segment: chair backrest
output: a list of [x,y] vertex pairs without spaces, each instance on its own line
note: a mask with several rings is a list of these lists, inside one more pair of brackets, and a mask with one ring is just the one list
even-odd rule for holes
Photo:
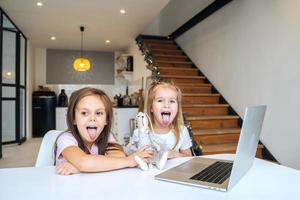
[[53,166],[55,158],[54,157],[54,146],[56,139],[58,136],[62,131],[54,130],[49,130],[44,136],[42,140],[37,158],[36,162],[35,167],[49,166]]

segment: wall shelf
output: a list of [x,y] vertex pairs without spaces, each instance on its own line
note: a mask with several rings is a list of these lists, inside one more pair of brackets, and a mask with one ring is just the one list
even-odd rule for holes
[[118,71],[117,69],[117,77],[126,79],[127,81],[131,82],[132,80],[132,76],[133,72],[131,71],[124,71],[126,70]]

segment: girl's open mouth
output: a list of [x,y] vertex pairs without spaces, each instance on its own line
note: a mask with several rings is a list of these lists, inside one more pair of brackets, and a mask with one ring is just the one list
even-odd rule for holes
[[89,135],[92,140],[96,139],[97,131],[97,127],[95,126],[87,126],[87,131]]
[[172,122],[170,121],[171,119],[170,115],[171,117],[171,112],[163,112],[161,113],[162,119],[162,121],[164,125],[168,125]]

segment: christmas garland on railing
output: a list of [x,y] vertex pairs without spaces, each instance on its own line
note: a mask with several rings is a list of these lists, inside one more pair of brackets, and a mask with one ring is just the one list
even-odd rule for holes
[[198,156],[202,155],[202,146],[199,144],[197,142],[194,137],[192,130],[192,128],[190,122],[185,122],[185,126],[187,127],[190,137],[192,145],[191,150],[193,156]]
[[191,148],[190,147],[193,156],[198,156],[202,155],[202,146],[199,144],[197,142],[194,137],[193,131],[192,130],[191,123],[187,121],[187,113],[183,113],[183,116],[184,124],[187,128],[189,133],[192,145]]
[[142,37],[143,36],[139,36],[136,40],[138,47],[139,45],[140,52],[141,50],[143,57],[144,55],[144,60],[146,61],[147,65],[147,69],[151,70],[152,72],[152,79],[157,82],[161,80],[160,73],[158,69],[157,65],[154,61],[153,56],[150,49],[145,43]]

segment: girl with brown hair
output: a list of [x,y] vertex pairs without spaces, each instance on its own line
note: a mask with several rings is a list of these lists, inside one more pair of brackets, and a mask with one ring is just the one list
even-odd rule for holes
[[111,133],[111,128],[113,120],[112,104],[109,98],[102,90],[86,87],[71,93],[67,115],[67,120],[68,130],[59,136],[56,142],[56,148],[55,152],[56,156],[56,170],[58,174],[64,175],[68,175],[83,172],[93,172],[106,171],[129,167],[133,167],[137,166],[134,156],[136,155],[144,159],[151,157],[151,152],[146,150],[147,147],[142,148],[136,152],[126,157],[121,146],[118,144]]

